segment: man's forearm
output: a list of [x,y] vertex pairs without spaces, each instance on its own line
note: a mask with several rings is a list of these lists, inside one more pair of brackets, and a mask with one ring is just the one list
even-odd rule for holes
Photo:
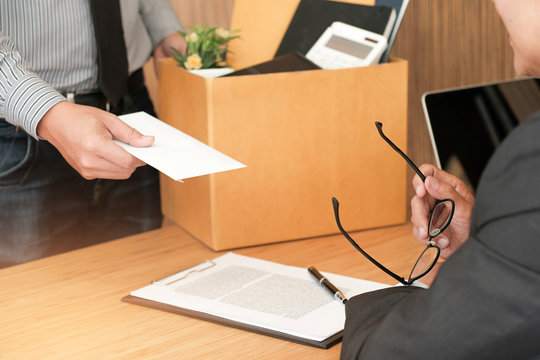
[[10,38],[0,32],[0,117],[4,118],[14,125],[22,127],[28,133],[37,138],[37,125],[45,113],[53,106],[60,102],[66,100],[63,96],[32,72],[19,54]]
[[183,27],[169,1],[170,0],[148,0],[141,2],[140,11],[144,23],[152,42],[153,49],[155,49],[167,36],[176,31],[183,30]]

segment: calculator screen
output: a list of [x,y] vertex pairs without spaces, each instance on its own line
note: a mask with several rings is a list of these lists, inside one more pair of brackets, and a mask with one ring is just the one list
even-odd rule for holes
[[373,47],[353,41],[334,35],[332,36],[325,45],[327,47],[350,55],[358,58],[362,59],[366,58],[369,54]]

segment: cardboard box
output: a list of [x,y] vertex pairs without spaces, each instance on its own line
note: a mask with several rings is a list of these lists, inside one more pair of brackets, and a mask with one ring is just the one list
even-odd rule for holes
[[[351,231],[406,222],[406,163],[379,136],[374,121],[381,121],[388,136],[405,151],[407,139],[407,61],[393,58],[390,63],[361,68],[334,70],[322,70],[206,79],[192,74],[179,67],[169,58],[160,62],[159,115],[162,120],[245,164],[248,168],[191,179],[179,184],[161,175],[162,207],[164,215],[178,224],[213,249],[220,250],[339,233],[333,214],[331,197],[336,196],[340,201],[343,226]],[[232,28],[241,29],[242,39],[235,40],[233,66],[236,70],[272,58],[296,6],[297,0],[236,0]],[[272,40],[266,34],[260,39],[247,34],[264,29],[273,34]],[[260,17],[267,17],[271,23],[261,27]],[[279,31],[268,31],[268,27],[277,24]],[[281,8],[285,3],[291,14]]]

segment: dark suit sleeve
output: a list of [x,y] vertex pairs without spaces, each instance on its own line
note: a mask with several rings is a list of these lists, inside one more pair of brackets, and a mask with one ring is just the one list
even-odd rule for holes
[[403,288],[391,288],[351,298],[346,308],[347,315],[342,350],[342,359],[496,359],[525,358],[540,354],[538,331],[540,327],[540,285],[539,274],[516,264],[486,247],[475,239],[470,239],[466,245],[442,266],[437,279],[429,290],[420,289],[409,291]]
[[441,268],[431,288],[427,290],[392,288],[361,295],[351,299],[346,308],[346,322],[342,350],[342,359],[519,359],[540,358],[540,343],[538,333],[540,323],[540,117],[519,127],[501,146],[486,169],[479,186],[470,238]]
[[343,342],[342,353],[342,358],[355,358],[357,354],[361,354],[364,345],[370,334],[374,332],[390,311],[401,301],[411,294],[417,291],[426,291],[424,289],[413,286],[408,287],[398,287],[385,289],[371,292],[351,298],[346,305],[346,324]]

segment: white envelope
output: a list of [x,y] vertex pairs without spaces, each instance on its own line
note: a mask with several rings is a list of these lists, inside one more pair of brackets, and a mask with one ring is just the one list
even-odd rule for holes
[[141,133],[154,136],[155,140],[152,146],[144,148],[134,147],[117,140],[115,142],[131,154],[177,181],[188,178],[236,169],[242,168],[246,166],[171,126],[144,112],[139,112],[120,116],[121,120]]

